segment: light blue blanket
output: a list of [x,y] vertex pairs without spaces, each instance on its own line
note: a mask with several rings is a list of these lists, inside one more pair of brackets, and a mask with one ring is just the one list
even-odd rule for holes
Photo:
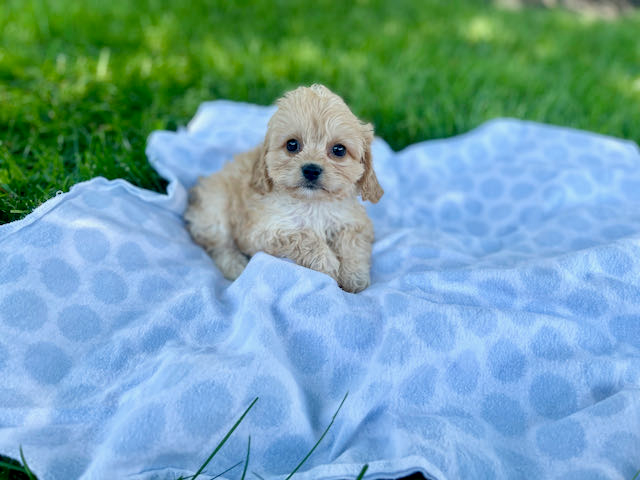
[[[52,199],[23,220],[0,227],[0,453],[16,458],[21,444],[28,462],[41,479],[170,479],[194,473],[255,396],[260,399],[206,471],[212,476],[245,459],[248,435],[252,438],[249,470],[266,479],[280,479],[298,463],[326,428],[345,393],[350,393],[327,436],[294,479],[354,479],[366,462],[370,465],[366,478],[391,478],[419,471],[430,479],[631,479],[640,465],[640,153],[634,144],[593,134],[513,120],[494,120],[463,136],[418,144],[395,154],[380,138],[374,142],[375,169],[386,193],[379,204],[367,207],[376,229],[371,287],[356,296],[342,292],[330,277],[264,254],[256,255],[236,283],[226,282],[202,249],[191,241],[181,220],[188,189],[199,175],[213,172],[236,153],[260,143],[273,108],[223,102],[205,103],[185,131],[153,133],[147,153],[156,170],[170,181],[168,196],[142,190],[125,182],[94,179]],[[240,479],[241,465],[220,478]]]

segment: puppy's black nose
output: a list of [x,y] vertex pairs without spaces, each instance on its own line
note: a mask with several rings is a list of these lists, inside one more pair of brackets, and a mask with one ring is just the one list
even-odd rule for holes
[[316,181],[321,174],[323,170],[319,165],[315,164],[306,164],[301,167],[303,176],[307,180],[312,182]]

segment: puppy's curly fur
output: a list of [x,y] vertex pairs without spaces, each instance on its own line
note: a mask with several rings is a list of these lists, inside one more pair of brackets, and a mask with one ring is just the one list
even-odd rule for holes
[[225,277],[232,280],[240,276],[250,257],[260,250],[275,256],[289,258],[301,265],[331,275],[345,291],[358,292],[369,286],[371,248],[373,240],[373,226],[357,197],[376,203],[383,193],[372,167],[371,150],[373,127],[359,121],[340,97],[319,84],[292,90],[277,102],[278,108],[270,120],[263,144],[248,152],[238,155],[219,172],[200,180],[190,193],[190,204],[184,216],[193,239],[205,248]]

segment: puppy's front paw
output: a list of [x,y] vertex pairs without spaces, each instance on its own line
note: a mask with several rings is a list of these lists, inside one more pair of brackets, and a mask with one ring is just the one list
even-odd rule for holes
[[369,272],[348,272],[341,268],[338,280],[340,287],[344,290],[351,293],[357,293],[362,291],[368,287],[370,283],[370,277]]
[[217,253],[216,255],[212,255],[216,264],[225,278],[232,281],[238,278],[248,264],[248,259],[241,253],[237,251],[233,251],[231,252]]
[[305,266],[312,269],[329,275],[337,281],[340,264],[339,260],[331,250],[327,249],[327,251],[313,256],[308,259]]

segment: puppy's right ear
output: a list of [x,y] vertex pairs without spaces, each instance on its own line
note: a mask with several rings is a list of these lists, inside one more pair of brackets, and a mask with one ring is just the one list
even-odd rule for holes
[[370,124],[366,124],[362,126],[364,130],[363,136],[365,149],[361,161],[364,167],[364,172],[362,177],[357,183],[363,201],[369,201],[375,204],[380,200],[384,192],[378,181],[377,177],[374,171],[373,166],[371,150],[371,143],[373,140],[373,126]]
[[260,193],[265,194],[271,191],[273,187],[272,179],[269,177],[266,164],[267,141],[265,140],[264,144],[254,150],[254,161],[250,183],[251,187]]

